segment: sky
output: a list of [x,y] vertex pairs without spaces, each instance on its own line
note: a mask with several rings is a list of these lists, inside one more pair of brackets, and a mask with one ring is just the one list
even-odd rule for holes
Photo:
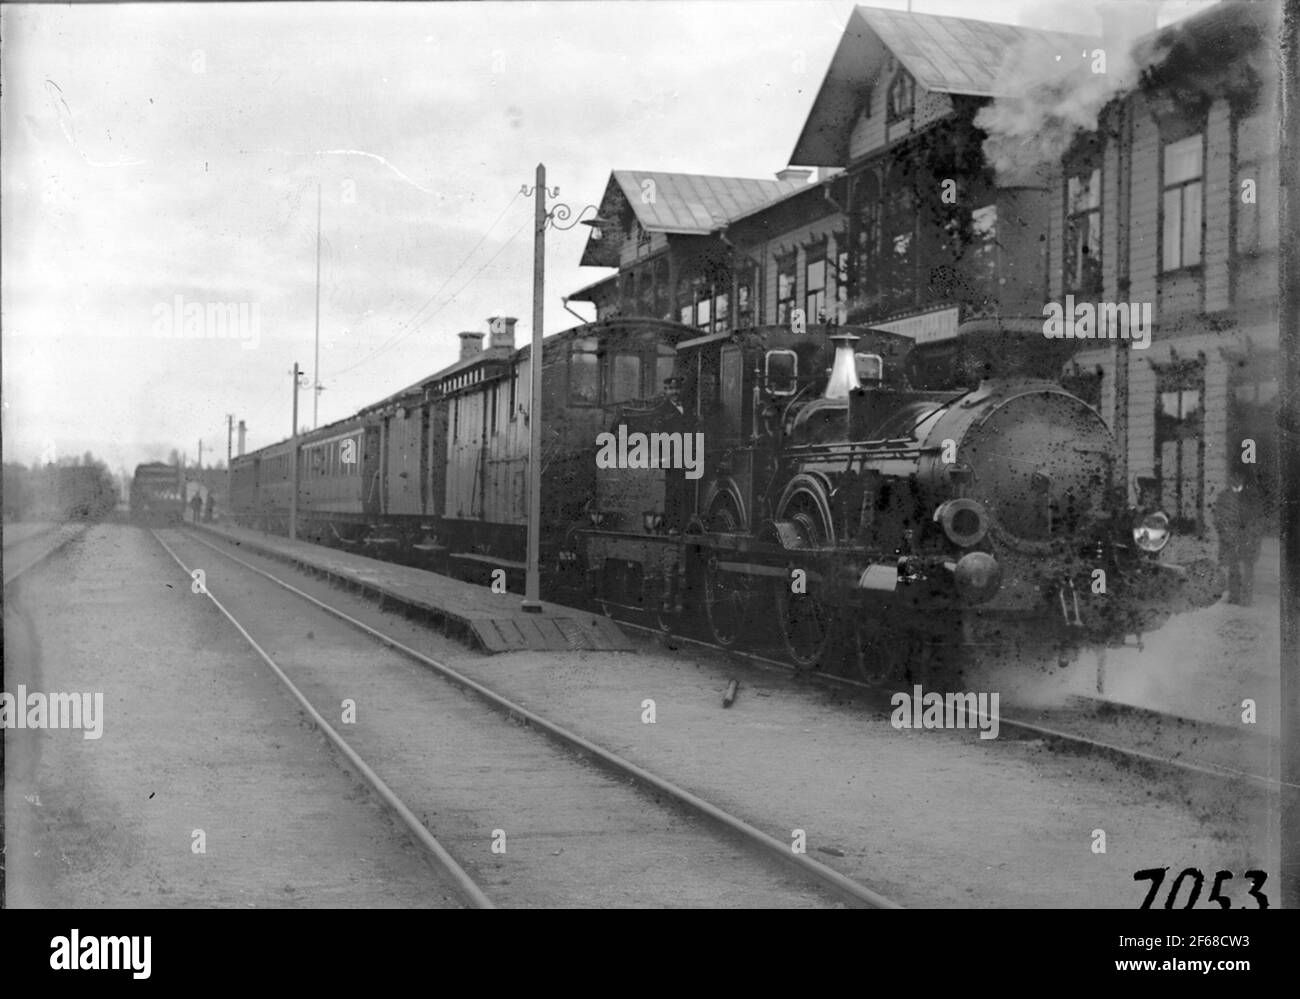
[[[202,440],[205,464],[225,456],[228,413],[247,422],[250,451],[290,435],[293,363],[305,369],[299,424],[313,423],[317,191],[321,215],[319,425],[326,426],[456,360],[459,330],[486,331],[489,316],[518,316],[517,344],[531,338],[532,202],[520,193],[544,162],[549,186],[576,212],[600,200],[612,169],[635,169],[770,178],[785,165],[853,6],[844,2],[596,2],[581,3],[4,5],[0,10],[0,349],[4,460],[26,463],[91,450],[115,471],[180,450],[192,464]],[[578,266],[588,226],[546,234],[545,334],[578,324],[560,298],[612,272]],[[981,19],[1098,34],[1098,5],[1090,0],[981,0]],[[969,0],[913,0],[916,12],[971,17]],[[1157,3],[1161,25],[1203,8],[1205,2]],[[877,0],[876,6],[905,9],[905,0]],[[572,303],[584,320],[594,315],[590,304]]]

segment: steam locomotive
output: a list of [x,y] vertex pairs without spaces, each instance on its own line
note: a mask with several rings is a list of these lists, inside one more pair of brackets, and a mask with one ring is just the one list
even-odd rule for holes
[[677,345],[687,404],[704,433],[706,473],[693,485],[692,516],[678,534],[657,525],[658,484],[633,487],[646,471],[599,470],[591,524],[571,558],[586,563],[590,594],[618,612],[640,611],[668,629],[701,604],[714,642],[729,648],[774,618],[788,656],[802,668],[822,664],[834,646],[851,649],[859,668],[873,679],[926,659],[963,663],[962,653],[980,649],[1041,661],[1052,650],[1063,663],[1089,643],[1115,643],[1160,626],[1174,611],[1218,599],[1214,586],[1189,587],[1190,570],[1158,560],[1171,535],[1169,517],[1157,509],[1131,509],[1116,471],[1118,448],[1098,411],[1061,387],[1058,377],[1069,351],[1043,338],[1040,321],[990,320],[967,323],[955,339],[923,344],[868,328],[811,327],[803,334],[778,326],[702,338]]
[[183,521],[185,510],[185,490],[182,470],[178,466],[157,462],[138,464],[131,481],[129,499],[131,517],[136,523],[155,524],[177,524]]
[[[1057,381],[1071,345],[1042,338],[1041,321],[989,320],[966,324],[955,339],[920,345],[898,334],[862,327],[769,327],[711,334],[659,320],[613,319],[581,326],[546,339],[543,362],[542,559],[544,595],[677,629],[704,627],[719,646],[734,647],[774,620],[786,653],[800,667],[818,666],[849,648],[861,671],[875,677],[916,661],[982,648],[1039,657],[1050,648],[1064,661],[1085,644],[1114,643],[1157,626],[1192,603],[1188,569],[1159,561],[1171,534],[1169,518],[1157,509],[1132,509],[1117,471],[1117,447],[1101,416]],[[470,343],[458,363],[359,413],[298,440],[300,533],[310,538],[486,583],[497,568],[521,589],[526,540],[527,405],[529,349],[513,349],[513,321],[494,319],[489,349]],[[287,442],[238,458],[232,466],[232,508],[237,520],[282,532],[287,524],[294,446]],[[598,439],[648,444],[650,460],[598,461]],[[658,388],[671,375],[682,393],[670,407]],[[697,440],[696,467],[679,467]]]

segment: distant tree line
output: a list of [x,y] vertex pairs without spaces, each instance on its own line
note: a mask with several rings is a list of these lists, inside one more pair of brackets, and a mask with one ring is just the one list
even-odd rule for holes
[[109,470],[107,464],[88,451],[82,456],[69,456],[48,464],[35,463],[29,468],[19,463],[4,463],[3,468],[3,515],[5,520],[91,520],[106,517],[117,505],[121,492],[119,481]]

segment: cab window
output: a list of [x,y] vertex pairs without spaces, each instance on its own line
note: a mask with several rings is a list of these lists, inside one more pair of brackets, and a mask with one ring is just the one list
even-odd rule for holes
[[798,359],[796,353],[791,350],[769,350],[765,356],[765,382],[768,392],[775,396],[791,396],[797,389]]

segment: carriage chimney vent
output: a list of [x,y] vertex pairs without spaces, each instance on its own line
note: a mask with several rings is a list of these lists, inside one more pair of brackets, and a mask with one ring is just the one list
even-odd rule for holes
[[484,333],[468,331],[457,334],[461,341],[459,360],[466,360],[481,352]]
[[836,345],[832,368],[823,397],[827,399],[848,399],[851,391],[860,387],[860,382],[857,374],[854,347],[859,338],[853,334],[841,332],[828,338]]
[[515,326],[518,320],[514,317],[504,317],[499,316],[489,318],[488,322],[490,331],[489,346],[492,349],[502,348],[513,351],[515,346]]
[[799,183],[806,183],[812,175],[813,170],[804,168],[794,168],[788,167],[776,172],[776,177],[777,181],[791,181]]
[[238,426],[238,449],[237,454],[242,457],[245,453],[246,427],[246,420],[240,420]]

